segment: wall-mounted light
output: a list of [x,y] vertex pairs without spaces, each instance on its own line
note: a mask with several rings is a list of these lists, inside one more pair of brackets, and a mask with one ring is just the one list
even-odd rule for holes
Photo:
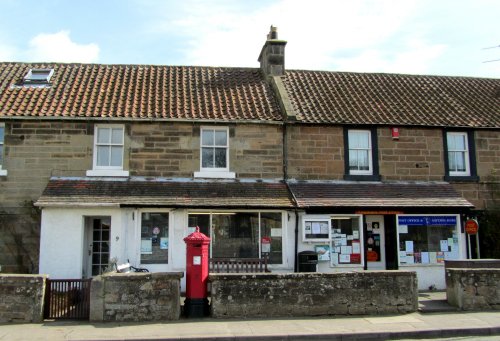
[[399,128],[395,127],[392,127],[391,130],[392,139],[395,140],[399,140]]

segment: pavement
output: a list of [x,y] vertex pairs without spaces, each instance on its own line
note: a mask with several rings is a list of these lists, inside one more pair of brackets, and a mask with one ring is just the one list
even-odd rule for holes
[[103,323],[47,321],[36,324],[0,324],[0,340],[149,340],[318,340],[391,340],[414,339],[439,339],[453,340],[468,337],[472,340],[486,338],[490,340],[500,339],[500,311],[462,312],[446,306],[447,311],[436,312],[425,308],[432,301],[442,301],[442,297],[433,293],[427,296],[420,294],[419,312],[401,315],[345,317],[332,316],[324,317],[256,319],[215,319],[211,318],[195,319],[183,319],[161,323]]

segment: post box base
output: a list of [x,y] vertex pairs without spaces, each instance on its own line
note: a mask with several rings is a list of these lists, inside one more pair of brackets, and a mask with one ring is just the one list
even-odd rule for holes
[[198,299],[194,299],[186,298],[184,304],[184,315],[189,318],[189,317],[194,318],[200,317],[204,317],[209,315],[209,306],[208,299],[206,298]]

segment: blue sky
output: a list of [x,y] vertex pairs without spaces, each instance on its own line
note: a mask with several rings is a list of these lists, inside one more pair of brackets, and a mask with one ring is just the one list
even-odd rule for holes
[[156,64],[258,67],[257,58],[271,24],[278,27],[280,39],[288,40],[286,51],[286,67],[292,69],[449,75],[500,78],[500,62],[483,63],[489,60],[500,59],[500,33],[499,26],[500,0],[490,0],[266,0],[241,1],[237,0],[180,0],[0,0],[0,61],[42,61],[120,64]]

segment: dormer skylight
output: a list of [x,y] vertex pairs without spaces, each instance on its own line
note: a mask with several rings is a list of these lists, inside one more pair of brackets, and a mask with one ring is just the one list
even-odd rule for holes
[[32,85],[38,84],[42,85],[49,84],[49,82],[54,72],[54,69],[30,69],[26,76],[23,79],[23,84],[28,85],[34,84]]

